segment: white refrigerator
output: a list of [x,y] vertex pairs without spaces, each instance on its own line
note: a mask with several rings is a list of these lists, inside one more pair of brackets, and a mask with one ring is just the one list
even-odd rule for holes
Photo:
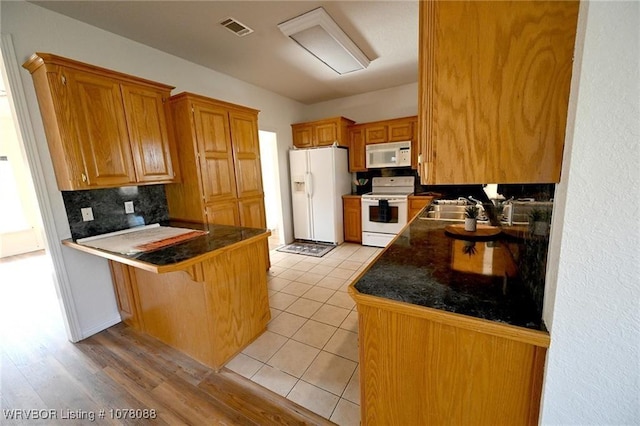
[[290,149],[290,172],[292,183],[292,197],[294,232],[295,239],[340,244],[344,241],[342,195],[351,193],[351,175],[348,169],[348,154],[346,148],[332,146],[327,147],[304,149]]

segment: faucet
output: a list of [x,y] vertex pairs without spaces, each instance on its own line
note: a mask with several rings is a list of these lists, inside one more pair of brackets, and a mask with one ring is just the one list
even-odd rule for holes
[[483,202],[477,199],[472,196],[468,196],[468,200],[475,204],[475,205],[479,210],[479,214],[478,219],[481,220],[488,220],[486,212],[487,213],[484,207]]
[[472,196],[469,196],[468,199],[474,203],[479,207],[482,207],[483,204],[482,201],[476,199]]

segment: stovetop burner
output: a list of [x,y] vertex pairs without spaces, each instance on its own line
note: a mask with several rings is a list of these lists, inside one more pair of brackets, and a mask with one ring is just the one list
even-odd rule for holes
[[414,184],[415,178],[413,177],[401,176],[399,177],[374,177],[372,181],[372,191],[363,195],[363,198],[393,197],[397,199],[406,198],[414,192]]

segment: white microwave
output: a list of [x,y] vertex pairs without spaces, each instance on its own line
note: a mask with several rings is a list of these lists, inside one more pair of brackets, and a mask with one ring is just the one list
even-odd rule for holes
[[411,166],[411,141],[400,141],[402,142],[385,143],[366,145],[366,168],[372,168],[401,167]]

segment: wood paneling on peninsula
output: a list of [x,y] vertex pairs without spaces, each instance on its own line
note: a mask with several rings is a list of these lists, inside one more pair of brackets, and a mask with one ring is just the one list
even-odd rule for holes
[[167,118],[166,102],[173,87],[46,53],[36,53],[23,65],[32,75],[59,190],[78,190],[144,184],[173,182],[179,178],[175,147]]
[[268,257],[266,240],[270,234],[266,231],[214,225],[207,225],[209,235],[152,252],[129,256],[81,245],[68,240],[62,241],[65,245],[84,252],[109,259],[113,283],[122,320],[131,327],[148,334],[218,371],[222,366],[263,332],[270,318],[266,274]]
[[537,424],[548,335],[543,333],[361,294],[352,286],[348,289],[357,304],[359,322],[362,425],[411,424],[468,424],[481,425],[510,424],[533,425]]
[[419,84],[419,127],[422,162],[420,172],[422,184],[523,183],[559,183],[562,159],[579,3],[575,1],[476,1],[442,2],[420,1]]

